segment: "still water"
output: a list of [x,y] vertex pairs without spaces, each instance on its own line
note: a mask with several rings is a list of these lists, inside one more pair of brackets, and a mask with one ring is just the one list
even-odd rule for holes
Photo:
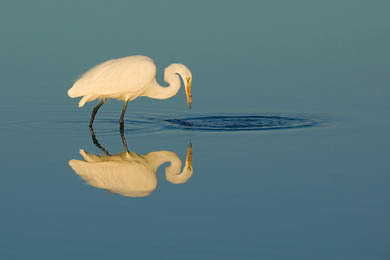
[[[119,258],[156,259],[388,259],[390,232],[389,150],[390,110],[388,81],[390,34],[389,3],[382,1],[328,1],[319,3],[311,1],[242,3],[238,1],[209,2],[123,1],[5,1],[0,4],[0,66],[2,73],[0,80],[2,102],[0,106],[1,165],[0,200],[0,259],[115,259]],[[105,60],[135,54],[149,55],[156,61],[158,82],[163,83],[163,69],[174,61],[186,64],[192,71],[193,108],[188,111],[183,90],[170,100],[137,99],[128,105],[123,133],[118,124],[122,103],[114,100],[107,102],[98,113],[92,133],[88,127],[90,114],[95,104],[89,103],[79,110],[77,100],[68,98],[66,93],[80,74],[90,67]]]

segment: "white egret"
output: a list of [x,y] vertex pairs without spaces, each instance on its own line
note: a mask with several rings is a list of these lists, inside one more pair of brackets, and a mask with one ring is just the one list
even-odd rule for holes
[[180,172],[182,163],[178,156],[174,153],[169,151],[158,151],[149,153],[145,155],[139,155],[133,152],[124,152],[114,155],[97,155],[88,153],[81,149],[80,152],[85,161],[72,159],[68,163],[74,171],[86,181],[89,185],[128,197],[144,197],[150,195],[157,187],[157,172],[159,167],[166,162],[170,162],[170,166],[165,169],[166,175],[166,179],[170,182],[176,184],[185,183],[191,177],[193,172],[191,160],[191,146],[188,146],[187,156],[183,170]]
[[68,91],[68,96],[72,98],[82,97],[79,103],[79,107],[83,107],[85,103],[98,99],[102,101],[93,109],[90,122],[90,126],[92,126],[96,113],[106,100],[111,98],[121,100],[125,100],[120,119],[120,123],[123,124],[126,107],[128,102],[140,96],[144,96],[156,99],[167,99],[177,94],[181,85],[180,76],[184,83],[188,107],[191,108],[191,91],[192,73],[185,65],[173,63],[165,69],[164,75],[164,79],[169,85],[166,87],[160,86],[156,80],[156,67],[153,60],[145,56],[138,55],[109,60],[97,65],[89,70],[80,77]]
[[166,179],[170,182],[176,184],[185,183],[191,177],[193,172],[192,163],[192,145],[190,144],[187,149],[187,154],[185,164],[181,172],[182,161],[176,154],[170,151],[158,151],[149,153],[145,155],[139,155],[128,150],[124,135],[123,128],[121,128],[121,136],[125,151],[115,155],[110,155],[107,150],[103,148],[97,140],[92,128],[90,127],[93,143],[105,153],[103,156],[88,153],[81,149],[80,152],[85,161],[72,159],[68,162],[72,169],[90,185],[99,188],[108,190],[111,192],[131,197],[143,197],[147,196],[157,188],[157,172],[159,167],[168,161],[171,164],[165,169],[166,175]]

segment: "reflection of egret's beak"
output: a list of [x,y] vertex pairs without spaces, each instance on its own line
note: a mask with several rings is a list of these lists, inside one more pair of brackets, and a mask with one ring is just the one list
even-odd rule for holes
[[192,145],[191,142],[188,146],[186,160],[188,166],[188,170],[192,170]]
[[190,109],[191,107],[191,101],[192,103],[191,96],[192,98],[191,93],[191,78],[189,77],[187,77],[186,93],[187,102],[187,105]]

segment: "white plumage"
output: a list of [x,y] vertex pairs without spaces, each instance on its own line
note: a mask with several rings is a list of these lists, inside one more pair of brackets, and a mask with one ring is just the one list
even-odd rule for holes
[[90,185],[99,188],[108,190],[112,192],[131,197],[142,197],[147,196],[157,188],[157,172],[159,167],[164,163],[169,162],[170,166],[166,167],[166,179],[172,183],[176,184],[185,183],[191,177],[193,172],[192,163],[192,149],[190,145],[187,150],[187,157],[182,171],[180,172],[182,162],[178,156],[174,153],[169,151],[158,151],[149,153],[145,155],[139,155],[133,152],[125,152],[115,155],[107,155],[101,156],[88,153],[81,149],[80,152],[85,161],[72,159],[69,164],[75,172],[83,178]]
[[95,108],[92,113],[90,124],[92,126],[95,115],[102,104],[108,99],[117,99],[125,101],[120,122],[123,123],[123,117],[128,102],[139,96],[145,96],[158,99],[167,99],[177,94],[181,84],[179,74],[183,81],[186,92],[188,106],[191,107],[191,89],[192,73],[184,64],[172,64],[165,69],[164,79],[169,85],[165,87],[159,85],[156,80],[156,67],[152,59],[148,57],[139,55],[116,59],[108,60],[92,68],[82,75],[68,91],[68,94],[70,98],[82,97],[79,103],[79,107],[83,107],[85,103],[98,99],[103,100]]

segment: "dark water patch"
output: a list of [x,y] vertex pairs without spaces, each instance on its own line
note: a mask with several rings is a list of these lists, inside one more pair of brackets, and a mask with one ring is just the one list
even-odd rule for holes
[[[186,117],[182,115],[177,115],[171,118],[161,114],[134,114],[127,115],[124,124],[124,132],[139,135],[147,135],[161,132],[174,130],[178,131],[221,132],[270,130],[300,128],[315,126],[319,124],[318,120],[309,118],[304,116],[273,115],[253,115],[248,114],[240,115],[225,114],[221,115],[198,115],[191,117]],[[64,116],[39,118],[35,119],[14,120],[0,126],[0,129],[16,132],[50,134],[62,136],[77,135],[89,135],[88,125],[89,121],[89,117],[84,116],[71,118],[69,115]],[[97,118],[94,123],[94,129],[97,134],[110,135],[119,133],[119,122],[118,118],[110,117],[108,118]]]
[[197,117],[177,119],[171,119],[165,120],[168,128],[197,131],[248,131],[263,130],[284,129],[308,127],[314,126],[318,124],[318,122],[312,119],[292,117],[282,116],[247,115],[232,115],[228,116],[213,116]]

